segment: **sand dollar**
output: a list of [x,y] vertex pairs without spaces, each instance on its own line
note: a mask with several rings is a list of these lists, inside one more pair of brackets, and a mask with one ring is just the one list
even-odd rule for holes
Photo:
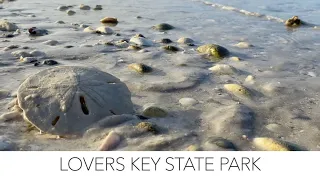
[[19,105],[23,111],[24,118],[29,121],[42,131],[53,134],[62,135],[73,134],[83,132],[89,126],[107,116],[125,114],[134,114],[133,105],[131,101],[131,94],[126,85],[117,78],[109,74],[94,68],[79,67],[75,66],[64,66],[47,69],[29,77],[21,84],[18,90],[18,99]]

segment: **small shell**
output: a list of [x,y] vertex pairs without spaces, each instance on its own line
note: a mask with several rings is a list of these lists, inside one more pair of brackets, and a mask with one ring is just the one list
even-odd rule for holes
[[250,97],[250,93],[248,89],[243,86],[236,84],[225,84],[224,87],[227,91],[236,96],[241,97]]
[[261,137],[259,138],[254,138],[253,140],[253,144],[259,149],[265,151],[290,151],[290,149],[283,143],[273,139],[271,138]]
[[97,149],[100,151],[109,151],[115,148],[119,145],[121,141],[121,137],[116,132],[112,131],[110,132],[109,132],[107,136],[104,140],[100,147]]
[[128,66],[129,68],[134,70],[138,72],[139,73],[147,73],[152,71],[152,68],[144,64],[140,63],[135,63],[131,64]]
[[111,17],[106,17],[102,19],[99,21],[102,23],[118,23],[118,22],[117,18]]

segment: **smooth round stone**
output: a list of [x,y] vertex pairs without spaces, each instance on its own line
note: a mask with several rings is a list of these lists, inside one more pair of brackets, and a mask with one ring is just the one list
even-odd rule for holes
[[42,43],[46,45],[54,46],[58,44],[58,41],[54,40],[49,40]]
[[188,107],[189,106],[193,106],[197,104],[198,102],[198,101],[192,98],[185,97],[187,98],[181,98],[179,101],[179,103],[183,106]]
[[241,60],[239,57],[233,56],[234,57],[230,57],[230,60],[238,62],[238,61],[242,61]]
[[57,21],[54,23],[61,24],[65,24],[65,22],[63,21]]
[[69,14],[70,16],[75,14],[76,12],[72,10],[68,10],[67,12],[68,16]]
[[107,73],[94,68],[90,68],[79,66],[56,66],[58,67],[45,69],[27,78],[20,86],[18,90],[18,100],[20,108],[22,109],[25,120],[31,122],[39,129],[46,133],[58,135],[69,135],[83,133],[86,129],[102,119],[109,116],[134,113],[133,105],[131,99],[131,94],[126,85],[117,78]]
[[109,35],[114,33],[114,32],[111,28],[103,26],[100,27],[96,29],[96,33],[104,34]]
[[133,37],[130,39],[130,43],[132,43],[140,46],[144,46],[148,47],[153,45],[153,42],[152,41],[142,37]]
[[22,51],[18,50],[20,51],[15,51],[10,54],[18,58],[23,57],[31,57],[33,56],[29,53],[24,51]]
[[20,47],[17,45],[11,45],[9,46],[8,46],[4,48],[3,47],[3,51],[7,51],[18,48]]
[[32,57],[37,57],[42,58],[46,57],[46,53],[42,52],[43,51],[33,50],[35,51],[31,51],[30,54]]
[[111,17],[106,17],[100,20],[101,23],[109,23],[114,24],[118,23],[118,22],[117,18]]
[[229,75],[236,74],[237,72],[237,70],[233,67],[229,65],[225,64],[218,64],[208,69],[210,70],[216,74],[219,75]]
[[86,28],[90,26],[85,24],[80,24],[81,25],[78,27],[82,28]]
[[96,30],[89,26],[90,27],[86,27],[83,31],[83,32],[92,33],[96,33]]
[[80,6],[81,11],[82,10],[90,10],[91,9],[90,6],[82,4]]
[[165,39],[161,39],[160,42],[166,44],[172,43],[172,40],[171,40],[167,38],[163,38]]
[[175,46],[167,45],[168,46],[163,46],[162,48],[167,51],[176,52],[180,51],[180,49],[179,48]]
[[20,60],[20,62],[25,63],[33,63],[38,61],[39,60],[35,57],[23,57],[25,58],[21,57]]
[[0,31],[16,31],[18,28],[18,26],[13,23],[9,22],[5,20],[0,20]]
[[220,59],[225,57],[229,55],[229,51],[225,48],[219,45],[215,44],[205,44],[207,45],[203,45],[197,48],[197,50],[199,53],[206,54],[212,57]]
[[217,146],[224,149],[230,149],[235,150],[237,149],[234,144],[230,141],[226,139],[222,138],[209,138],[209,141],[208,139],[207,143],[216,145]]
[[249,83],[253,83],[255,79],[255,77],[251,75],[248,75],[245,80],[245,82]]
[[177,42],[181,44],[191,44],[195,42],[190,38],[187,38],[183,37],[179,39],[178,40]]
[[142,63],[131,63],[133,64],[129,64],[128,67],[128,68],[133,70],[141,74],[146,73],[152,72],[152,67],[149,66]]
[[175,28],[171,25],[166,23],[163,23],[153,26],[154,29],[162,31],[171,30]]
[[59,6],[57,9],[57,10],[64,11],[68,10],[70,8],[66,6]]
[[48,34],[48,30],[44,29],[41,29],[34,27],[30,28],[29,27],[28,31],[30,35],[35,36],[43,36]]
[[165,117],[169,114],[163,109],[154,105],[155,104],[147,104],[143,106],[143,115],[147,117],[159,117],[157,118]]
[[247,42],[238,42],[240,43],[233,45],[239,48],[249,48],[254,46]]
[[102,5],[97,5],[92,9],[95,10],[102,10]]
[[56,65],[59,63],[57,61],[53,60],[47,60],[43,61],[43,64],[48,65]]

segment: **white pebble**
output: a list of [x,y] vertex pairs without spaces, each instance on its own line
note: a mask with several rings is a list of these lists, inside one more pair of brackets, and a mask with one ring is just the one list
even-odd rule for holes
[[240,48],[249,48],[254,46],[247,42],[240,42],[240,43],[233,45]]
[[185,97],[187,98],[181,98],[179,101],[179,103],[183,106],[187,107],[188,106],[193,106],[197,104],[198,102],[198,101],[192,98]]
[[97,31],[95,32],[103,34],[109,34],[107,35],[113,34],[113,30],[111,28],[103,26],[100,27],[95,30]]

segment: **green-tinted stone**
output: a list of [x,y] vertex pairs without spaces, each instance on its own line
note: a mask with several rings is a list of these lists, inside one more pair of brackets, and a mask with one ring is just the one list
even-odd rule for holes
[[200,53],[209,55],[208,57],[213,60],[216,58],[219,59],[226,57],[229,55],[229,51],[225,48],[219,45],[213,44],[206,44],[208,45],[203,45],[197,48],[197,51]]
[[162,31],[171,30],[175,28],[171,25],[166,23],[163,23],[153,26],[154,29]]

